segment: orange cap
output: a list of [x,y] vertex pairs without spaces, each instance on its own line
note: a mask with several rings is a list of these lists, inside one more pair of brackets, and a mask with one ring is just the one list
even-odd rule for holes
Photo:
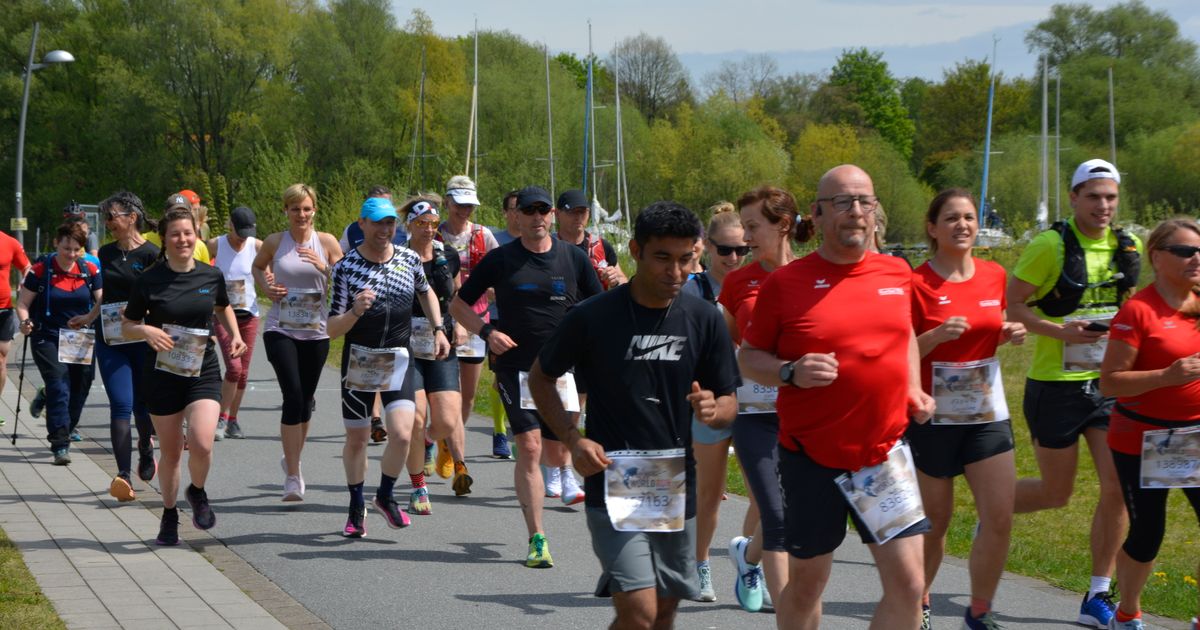
[[182,190],[177,194],[186,198],[190,204],[195,205],[199,205],[201,200],[197,193],[193,191],[185,189],[186,190]]

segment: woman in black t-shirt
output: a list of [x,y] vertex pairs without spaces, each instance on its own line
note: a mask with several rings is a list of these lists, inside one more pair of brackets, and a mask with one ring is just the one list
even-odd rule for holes
[[141,386],[141,376],[146,348],[145,343],[125,340],[119,334],[124,306],[128,301],[136,278],[157,261],[160,249],[140,235],[144,218],[143,202],[134,193],[122,191],[99,203],[99,212],[115,241],[102,246],[98,251],[105,288],[100,316],[101,323],[97,328],[98,342],[96,348],[97,364],[108,396],[110,408],[110,438],[119,473],[110,484],[109,494],[121,501],[133,501],[136,497],[131,485],[131,440],[130,419],[134,419],[138,432],[138,475],[144,481],[151,481],[156,472],[152,439],[153,428]]
[[146,401],[160,444],[161,469],[160,480],[164,509],[157,542],[161,545],[178,545],[178,513],[175,505],[180,477],[180,463],[184,445],[183,422],[188,420],[191,482],[185,494],[193,514],[193,524],[199,529],[210,529],[216,521],[203,486],[211,463],[213,441],[219,410],[221,377],[210,325],[215,314],[233,337],[231,356],[240,356],[246,350],[229,303],[222,273],[207,264],[195,261],[192,256],[198,236],[195,218],[189,208],[171,208],[158,225],[163,247],[158,263],[136,279],[124,316],[122,330],[126,338],[145,339],[148,345],[142,375]]

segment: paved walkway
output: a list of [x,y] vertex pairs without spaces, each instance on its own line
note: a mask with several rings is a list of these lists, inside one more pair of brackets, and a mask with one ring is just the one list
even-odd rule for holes
[[[193,530],[184,514],[180,548],[154,546],[161,504],[156,488],[134,481],[140,500],[120,505],[106,493],[115,466],[108,450],[107,402],[98,377],[80,426],[87,439],[73,450],[71,466],[52,467],[41,421],[29,418],[24,402],[17,445],[10,445],[20,339],[16,340],[0,414],[9,420],[0,448],[0,526],[19,547],[40,586],[70,628],[329,628],[404,627],[445,628],[514,627],[598,628],[611,622],[610,602],[590,596],[598,571],[580,509],[547,500],[546,526],[556,567],[540,571],[523,568],[526,535],[512,489],[511,462],[490,459],[490,420],[473,416],[468,433],[468,464],[476,481],[473,495],[455,499],[446,480],[430,480],[434,512],[403,530],[389,530],[377,514],[367,516],[368,538],[346,541],[338,535],[346,512],[336,371],[327,368],[303,465],[308,488],[305,502],[282,504],[278,438],[278,386],[259,344],[241,417],[248,439],[218,442],[208,488],[219,523],[209,533]],[[747,503],[738,496],[723,503],[713,558],[719,600],[716,604],[683,603],[677,625],[681,628],[775,628],[772,614],[744,614],[732,600],[733,572],[723,547],[739,526]],[[878,579],[866,548],[851,536],[839,551],[825,599],[823,628],[865,628],[879,594]],[[1008,575],[999,592],[1000,619],[1006,628],[1071,628],[1079,597],[1036,580]],[[950,558],[940,571],[934,590],[935,628],[958,628],[967,597],[965,562]],[[379,447],[372,447],[367,492],[377,485]],[[28,399],[40,380],[30,360],[24,390]],[[1182,622],[1148,618],[1153,627],[1183,629]]]

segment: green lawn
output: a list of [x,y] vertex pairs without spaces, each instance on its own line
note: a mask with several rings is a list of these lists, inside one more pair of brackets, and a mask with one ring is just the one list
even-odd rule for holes
[[20,552],[0,529],[0,628],[23,628],[56,629],[65,628],[49,601],[43,594],[24,563]]

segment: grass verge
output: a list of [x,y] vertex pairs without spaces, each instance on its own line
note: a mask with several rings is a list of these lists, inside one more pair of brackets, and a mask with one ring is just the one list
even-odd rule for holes
[[59,618],[50,602],[42,593],[37,583],[24,563],[20,552],[4,532],[0,529],[0,628],[22,628],[61,629],[66,627]]

